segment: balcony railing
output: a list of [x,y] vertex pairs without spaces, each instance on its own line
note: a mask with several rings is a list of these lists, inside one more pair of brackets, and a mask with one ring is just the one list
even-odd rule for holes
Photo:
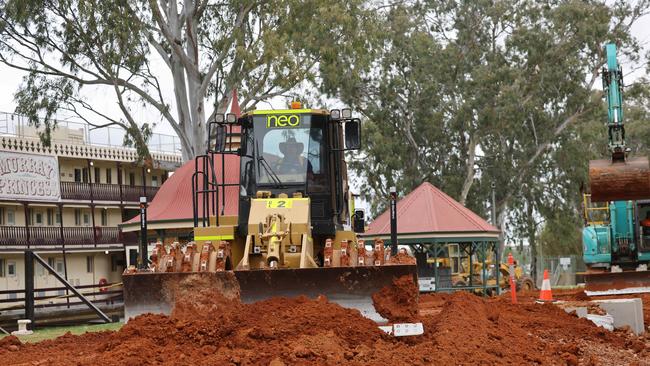
[[[109,147],[124,148],[123,142],[124,140],[125,132],[122,128],[108,127],[96,129],[85,123],[62,120],[57,120],[57,130],[52,132],[52,137],[54,141],[69,143]],[[39,132],[42,132],[42,123],[40,128],[36,128],[30,124],[26,116],[10,113],[0,112],[0,135],[7,136],[13,136],[39,139]],[[181,150],[181,144],[178,136],[154,133],[149,138],[147,144],[150,151],[171,154],[180,154]]]
[[91,201],[109,201],[132,202],[139,202],[139,197],[143,196],[147,197],[148,202],[152,201],[160,187],[146,186],[137,186],[109,184],[74,182],[61,182],[61,199]]
[[53,226],[39,227],[33,226],[28,228],[19,226],[0,226],[0,247],[13,246],[27,246],[31,247],[56,246],[93,246],[111,244],[135,244],[137,241],[137,237],[126,233],[120,233],[119,228],[115,227],[62,227]]

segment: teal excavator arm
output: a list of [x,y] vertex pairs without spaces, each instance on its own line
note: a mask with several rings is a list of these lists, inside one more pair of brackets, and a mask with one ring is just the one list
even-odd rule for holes
[[611,152],[613,162],[620,161],[625,161],[626,155],[629,150],[625,145],[625,132],[623,118],[622,100],[623,84],[623,76],[621,67],[617,63],[616,45],[612,43],[605,45],[607,66],[603,67],[602,74],[603,89],[605,94],[608,106],[608,125],[609,148]]

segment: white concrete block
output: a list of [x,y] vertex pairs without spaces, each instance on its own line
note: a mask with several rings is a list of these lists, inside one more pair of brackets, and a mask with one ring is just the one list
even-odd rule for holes
[[609,314],[613,316],[614,320],[614,328],[620,328],[628,325],[636,335],[642,334],[644,331],[644,324],[642,299],[638,298],[633,298],[629,299],[618,299],[598,300],[592,301],[595,303]]

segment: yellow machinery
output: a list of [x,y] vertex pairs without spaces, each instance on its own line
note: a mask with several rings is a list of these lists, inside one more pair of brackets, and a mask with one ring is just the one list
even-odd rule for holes
[[[352,117],[350,109],[336,110],[303,109],[297,105],[289,110],[252,111],[239,117],[231,114],[218,116],[209,126],[209,146],[206,154],[196,157],[192,186],[195,227],[194,241],[183,247],[175,243],[170,249],[157,244],[147,266],[123,275],[125,294],[125,314],[127,318],[146,312],[170,312],[179,289],[190,288],[197,282],[208,284],[201,286],[216,289],[237,288],[244,303],[276,296],[323,296],[346,307],[358,309],[370,319],[381,320],[372,305],[371,295],[400,276],[409,275],[417,282],[416,265],[385,265],[383,242],[378,241],[367,247],[354,232],[363,232],[365,224],[362,211],[354,212],[347,181],[347,169],[344,157],[345,151],[360,149],[360,120]],[[239,215],[225,215],[227,200],[236,201]],[[239,156],[239,171],[227,171],[225,161]],[[238,174],[238,182],[227,184],[226,177]]]
[[[451,274],[451,286],[460,288],[470,286],[470,276],[472,279],[471,286],[483,286],[483,265],[481,261],[475,260],[472,263],[472,268],[471,275],[469,270],[470,264],[469,257],[463,256],[459,262],[459,272]],[[522,267],[515,264],[514,268],[515,282],[517,290],[531,291],[535,289],[535,284],[531,277],[525,274]],[[509,289],[509,268],[507,264],[501,263],[499,267],[499,281],[501,289]],[[435,266],[435,262],[440,267],[452,268],[452,261],[450,257],[439,257],[436,259],[428,257],[427,262]],[[491,260],[486,261],[488,268],[486,275],[487,279],[486,284],[492,287],[496,284],[496,275]],[[476,289],[476,291],[482,291],[482,289]]]
[[[514,272],[515,278],[516,290],[531,291],[535,289],[534,281],[529,276],[525,275],[521,266],[515,265]],[[470,285],[470,280],[469,282],[470,274],[466,269],[465,271],[454,275],[452,275],[452,283],[454,287],[460,287]],[[499,279],[501,289],[509,289],[509,268],[507,264],[501,263],[499,267],[500,274]],[[478,262],[479,263],[473,263],[472,278],[472,285],[480,285],[484,283],[481,275],[483,267],[482,263]],[[486,262],[489,268],[487,282],[488,285],[494,285],[496,282],[496,277],[493,270],[491,262]]]

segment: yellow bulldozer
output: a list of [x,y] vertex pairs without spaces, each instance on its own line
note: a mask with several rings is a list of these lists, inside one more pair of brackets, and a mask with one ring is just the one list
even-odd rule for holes
[[[484,282],[483,267],[483,263],[475,259],[471,262],[472,269],[471,274],[469,270],[470,266],[469,256],[458,257],[458,272],[451,274],[451,286],[458,288],[469,286],[482,286],[484,283],[490,287],[494,287],[496,283],[496,274],[492,260],[488,259],[486,262],[487,268]],[[517,291],[531,291],[535,289],[535,284],[533,280],[530,276],[526,275],[523,268],[515,263],[514,270],[515,284]],[[509,266],[505,263],[500,263],[499,268],[499,282],[501,290],[507,290],[510,288],[509,277]],[[437,262],[439,267],[452,268],[452,260],[448,257],[438,257]],[[426,262],[433,264],[437,259],[429,258]],[[483,289],[476,289],[479,293]]]
[[[417,284],[417,273],[415,264],[386,265],[383,242],[365,243],[355,234],[363,231],[365,225],[363,211],[355,211],[349,190],[345,152],[360,149],[360,120],[352,117],[351,110],[302,109],[300,105],[293,105],[289,110],[257,110],[237,116],[233,114],[218,115],[208,128],[209,143],[206,153],[195,158],[195,171],[192,178],[193,201],[194,223],[194,240],[183,247],[176,243],[169,248],[158,243],[149,257],[145,243],[141,243],[139,268],[123,275],[125,311],[127,319],[143,313],[170,313],[179,289],[197,285],[217,289],[236,287],[243,302],[252,302],[276,296],[323,296],[343,306],[360,310],[365,316],[378,321],[382,320],[372,305],[372,295],[402,275],[412,276]],[[233,192],[237,195],[238,215],[225,215],[226,191]],[[240,162],[238,171],[224,171],[224,160],[229,155],[237,156]],[[238,175],[237,184],[226,184],[226,176]]]
[[[533,279],[525,274],[521,266],[515,265],[514,268],[514,274],[516,289],[524,291],[531,291],[535,289],[535,285]],[[505,290],[510,288],[509,279],[509,266],[504,263],[500,263],[499,268],[499,280],[500,288]],[[452,275],[452,285],[455,287],[462,287],[470,284],[470,274],[468,270],[463,270],[465,271]],[[473,263],[472,278],[471,284],[475,285],[483,285],[483,275],[482,277],[483,264],[479,262],[480,263]],[[492,263],[488,260],[487,264],[488,268],[487,285],[496,285],[496,277]],[[470,264],[466,263],[462,268],[468,268]]]

